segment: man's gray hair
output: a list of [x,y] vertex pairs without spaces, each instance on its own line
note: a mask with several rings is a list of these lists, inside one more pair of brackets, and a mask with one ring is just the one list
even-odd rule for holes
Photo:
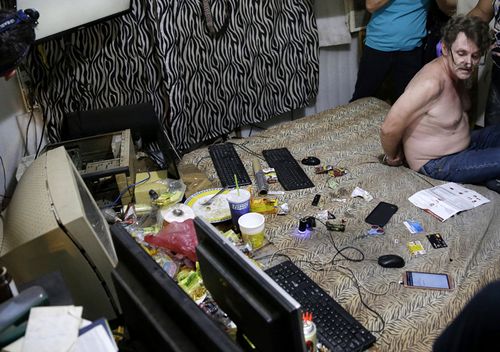
[[459,33],[463,32],[467,38],[473,41],[479,49],[482,55],[487,51],[491,44],[489,32],[489,27],[487,23],[477,17],[461,15],[456,15],[449,19],[448,21],[442,29],[442,41],[450,51],[452,45],[455,41]]

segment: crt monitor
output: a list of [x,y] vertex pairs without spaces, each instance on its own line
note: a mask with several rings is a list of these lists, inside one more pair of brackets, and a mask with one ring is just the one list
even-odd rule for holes
[[306,351],[302,320],[300,314],[300,305],[280,287],[263,271],[254,264],[213,226],[201,217],[196,217],[195,222],[198,244],[196,251],[204,284],[222,310],[234,321],[237,326],[239,336],[245,335],[240,341],[248,340],[260,351],[278,351],[301,352]]
[[27,283],[53,272],[60,272],[75,304],[83,306],[83,317],[93,320],[102,317],[112,319],[116,317],[119,308],[110,273],[116,264],[117,260],[108,225],[63,146],[44,152],[26,169],[15,190],[5,214],[2,243],[0,250],[0,264],[6,267],[17,284]]
[[37,26],[35,30],[37,42],[48,40],[64,33],[97,23],[127,12],[130,8],[131,4],[131,0],[17,0],[16,5],[17,9],[36,9],[40,15]]
[[223,329],[203,311],[192,300],[167,274],[136,242],[120,224],[116,224],[111,227],[111,231],[119,262],[112,274],[122,310],[123,319],[130,335],[128,347],[132,347],[136,351],[213,351],[228,352],[241,350]]

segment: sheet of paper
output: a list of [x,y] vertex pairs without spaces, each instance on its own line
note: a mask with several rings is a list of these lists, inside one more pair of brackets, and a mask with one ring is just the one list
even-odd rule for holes
[[106,331],[103,325],[97,325],[95,326],[78,337],[78,339],[72,352],[114,352],[119,351],[112,342],[110,336]]
[[23,345],[22,352],[68,352],[77,339],[81,322],[82,307],[70,306],[50,306],[48,307],[35,307],[31,309]]
[[490,200],[478,193],[455,183],[447,183],[442,185],[420,191],[408,198],[414,205],[435,216],[440,220],[444,221],[456,214],[462,211],[468,210],[489,202]]

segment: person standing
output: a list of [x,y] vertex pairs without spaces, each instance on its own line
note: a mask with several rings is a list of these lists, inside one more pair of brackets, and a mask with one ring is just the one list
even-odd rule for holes
[[494,43],[491,52],[491,56],[493,64],[491,74],[491,79],[490,88],[486,105],[485,114],[485,126],[487,126],[500,123],[500,0],[479,0],[475,7],[467,15],[478,17],[487,23],[494,19],[493,27],[494,37]]
[[[395,101],[403,92],[408,83],[423,65],[424,39],[427,34],[426,28],[427,14],[431,0],[365,0],[366,10],[372,14],[366,29],[366,38],[360,63],[354,92],[351,101],[370,96],[375,96],[381,98],[379,91],[387,77],[393,78],[389,82],[391,103]],[[438,7],[443,8],[441,2],[446,0],[438,0]]]

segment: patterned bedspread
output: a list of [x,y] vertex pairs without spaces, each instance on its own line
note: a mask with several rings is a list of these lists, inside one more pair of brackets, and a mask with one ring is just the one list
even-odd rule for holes
[[[331,181],[328,175],[314,173],[314,167],[304,166],[306,172],[316,186],[309,189],[286,192],[279,200],[289,205],[289,215],[267,215],[266,237],[281,254],[286,254],[378,338],[371,351],[430,351],[434,340],[473,295],[487,283],[500,278],[500,195],[480,186],[465,185],[490,199],[490,203],[462,213],[442,222],[414,206],[408,201],[408,197],[420,190],[444,183],[421,175],[405,167],[390,167],[380,164],[377,158],[382,152],[379,140],[379,127],[389,108],[387,104],[372,97],[334,108],[324,112],[274,126],[254,136],[232,141],[258,153],[266,149],[287,147],[298,161],[309,155],[317,156],[323,165],[334,165],[346,168],[348,173]],[[404,270],[442,272],[450,274],[457,286],[451,291],[438,291],[404,288],[398,283]],[[328,232],[319,222],[310,239],[300,239],[293,236],[300,217],[317,215],[322,210],[328,210],[336,216],[335,222],[346,221],[345,232]],[[400,208],[386,226],[384,235],[364,236],[369,226],[363,220],[380,200],[395,204]],[[217,186],[218,180],[206,148],[201,148],[184,156],[182,163],[198,165]],[[382,254],[398,254],[406,260],[406,266],[401,269],[382,268],[375,260]],[[346,260],[335,249],[354,246],[364,254],[364,260],[355,262]],[[440,233],[448,244],[448,248],[434,249],[424,235],[429,233]],[[402,222],[407,219],[417,219],[424,227],[426,233],[411,235]],[[411,256],[407,248],[407,241],[420,240],[428,253],[420,256]],[[252,155],[240,148],[236,148],[252,178]],[[357,186],[373,195],[374,199],[370,201],[350,195]],[[360,252],[347,249],[341,252],[349,258],[361,258]],[[320,207],[312,207],[311,202],[315,194],[321,194]],[[363,305],[362,300],[372,310],[379,313],[383,321]],[[270,189],[282,191],[281,185],[277,184]],[[358,292],[356,281],[360,286],[361,298]]]

